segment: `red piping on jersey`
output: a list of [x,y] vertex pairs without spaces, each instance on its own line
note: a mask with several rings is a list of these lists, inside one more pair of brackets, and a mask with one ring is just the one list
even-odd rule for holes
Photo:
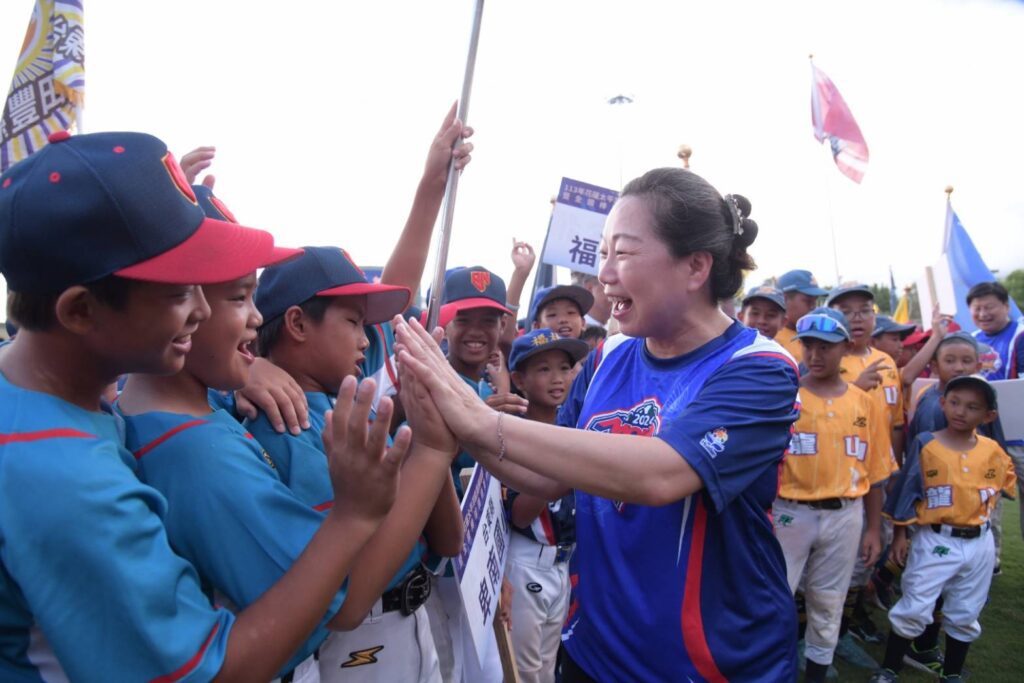
[[563,624],[568,624],[574,616],[579,606],[579,600],[578,595],[575,595],[574,592],[578,585],[579,579],[579,574],[570,574],[570,593],[572,596],[568,612]]
[[551,518],[548,508],[546,507],[541,511],[539,518],[547,541],[549,545],[555,545],[556,541]]
[[691,540],[681,617],[684,645],[688,655],[700,675],[710,683],[728,683],[726,679],[717,668],[709,649],[704,630],[701,613],[701,575],[707,514],[701,496],[694,496],[696,504],[691,532]]
[[334,503],[333,499],[317,505],[312,508],[318,512],[322,512],[333,508]]
[[134,452],[133,454],[136,459],[140,459],[146,454],[175,435],[186,429],[200,425],[206,424],[206,420],[198,419],[179,425],[160,436]]
[[391,362],[391,357],[387,352],[386,344],[383,343],[386,338],[382,324],[377,324],[376,327],[379,332],[381,341],[383,347],[384,362],[384,366],[392,383],[396,390],[400,388],[400,384],[396,373]]
[[198,665],[202,659],[208,647],[219,630],[220,622],[214,624],[213,628],[196,654],[181,667],[173,672],[156,678],[152,679],[151,683],[173,683],[182,679],[193,671]]
[[0,434],[0,445],[5,445],[13,443],[21,443],[60,438],[86,438],[90,439],[98,437],[92,434],[68,428],[58,428],[56,429],[44,430],[32,432],[19,432],[7,434]]
[[756,352],[744,357],[767,357],[779,359],[784,361],[799,375],[799,369],[796,363],[789,357],[785,355],[773,352]]

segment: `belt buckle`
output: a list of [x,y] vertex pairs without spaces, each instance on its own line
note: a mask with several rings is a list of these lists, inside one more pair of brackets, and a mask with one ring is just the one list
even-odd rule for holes
[[400,587],[400,611],[403,616],[409,616],[425,603],[431,592],[431,586],[429,576],[425,570],[417,569],[412,574]]
[[570,545],[563,544],[556,546],[556,552],[554,560],[555,563],[562,563],[566,562],[570,559],[574,549],[574,545],[570,544]]

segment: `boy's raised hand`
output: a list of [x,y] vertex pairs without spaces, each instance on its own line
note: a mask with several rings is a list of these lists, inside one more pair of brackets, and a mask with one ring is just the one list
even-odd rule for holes
[[882,383],[883,378],[880,372],[891,369],[891,366],[881,364],[885,362],[885,359],[879,359],[867,366],[852,384],[865,391],[872,390]]
[[[212,146],[200,146],[185,154],[181,159],[180,166],[189,184],[194,184],[200,172],[210,167],[215,156],[216,148]],[[215,180],[214,175],[207,175],[203,180],[202,184],[212,190]]]
[[374,422],[369,421],[376,384],[371,378],[357,385],[355,377],[349,376],[343,382],[333,411],[328,411],[326,423],[322,438],[328,458],[335,503],[330,513],[379,524],[390,510],[397,495],[399,470],[411,442],[411,431],[405,426],[396,432],[392,446],[388,447],[388,428],[392,417],[393,403],[389,398],[381,398]]
[[447,183],[448,165],[454,157],[456,169],[462,171],[471,160],[471,154],[474,147],[472,143],[463,142],[455,147],[456,139],[466,140],[474,133],[473,129],[456,119],[457,103],[453,103],[430,147],[424,171],[423,180],[443,186]]
[[536,256],[534,250],[531,245],[523,241],[519,241],[513,238],[513,246],[511,254],[511,259],[515,270],[528,274],[532,269],[536,260]]

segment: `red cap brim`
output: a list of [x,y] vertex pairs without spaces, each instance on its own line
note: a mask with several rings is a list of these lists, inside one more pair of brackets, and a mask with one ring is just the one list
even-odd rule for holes
[[497,310],[505,314],[513,315],[512,311],[490,299],[483,297],[475,298],[463,299],[441,306],[439,313],[438,325],[443,328],[447,326],[455,317],[458,312],[465,310],[481,308],[487,308]]
[[317,292],[317,296],[366,296],[366,303],[365,324],[371,325],[387,321],[406,310],[411,300],[411,293],[408,288],[399,286],[356,282],[352,284],[338,286]]
[[173,248],[147,260],[116,271],[115,275],[130,279],[171,284],[209,284],[230,281],[244,276],[258,269],[302,254],[302,249],[275,248],[273,236],[267,232],[227,222],[206,218],[196,231],[185,241]]

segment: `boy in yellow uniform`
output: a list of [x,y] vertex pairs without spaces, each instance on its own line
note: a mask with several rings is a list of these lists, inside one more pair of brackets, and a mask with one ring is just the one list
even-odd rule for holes
[[[896,472],[902,457],[904,443],[903,430],[904,421],[902,380],[892,357],[871,345],[876,319],[873,293],[867,286],[856,283],[844,283],[830,292],[826,302],[827,307],[841,311],[848,321],[851,338],[850,348],[841,365],[841,374],[844,380],[867,392],[888,414],[892,451],[889,458],[890,472]],[[862,589],[869,583],[873,567],[858,563],[855,567],[845,609],[840,646],[837,651],[841,657],[853,664],[866,668],[874,668],[878,665],[849,636],[868,643],[881,642],[883,637],[868,615]],[[892,530],[883,525],[883,546],[887,543]]]
[[[819,307],[797,322],[797,336],[803,347],[804,364],[809,370],[802,378],[799,396],[801,410],[781,472],[779,494],[772,508],[777,537],[785,555],[790,588],[795,592],[802,581],[808,621],[805,639],[806,681],[824,681],[838,641],[843,604],[858,555],[870,567],[880,554],[881,485],[890,473],[887,417],[868,394],[842,379],[839,366],[851,339],[841,312]],[[866,514],[867,528],[861,539]]]
[[786,310],[783,293],[776,288],[766,285],[751,288],[742,301],[742,306],[739,320],[745,325],[758,330],[760,334],[770,339],[776,339],[784,326]]
[[802,349],[800,343],[796,338],[796,322],[815,308],[819,298],[828,294],[827,290],[821,288],[810,271],[804,270],[791,270],[779,277],[777,281],[777,288],[783,292],[785,309],[785,324],[774,337],[775,341],[784,347],[798,363],[802,360]]
[[[906,465],[898,478],[885,509],[896,525],[892,551],[897,560],[907,559],[902,579],[903,596],[889,612],[891,626],[883,667],[870,679],[877,683],[895,682],[911,642],[931,623],[935,601],[942,595],[945,599],[943,628],[947,634],[945,658],[940,680],[959,683],[970,643],[977,639],[981,631],[978,618],[988,598],[995,556],[989,518],[1000,494],[1013,495],[1016,478],[1010,458],[996,441],[976,433],[979,426],[993,421],[997,414],[996,395],[991,385],[979,375],[959,376],[947,382],[941,403],[948,425],[941,430],[919,434],[911,445]],[[912,524],[914,533],[908,556],[907,530]]]

